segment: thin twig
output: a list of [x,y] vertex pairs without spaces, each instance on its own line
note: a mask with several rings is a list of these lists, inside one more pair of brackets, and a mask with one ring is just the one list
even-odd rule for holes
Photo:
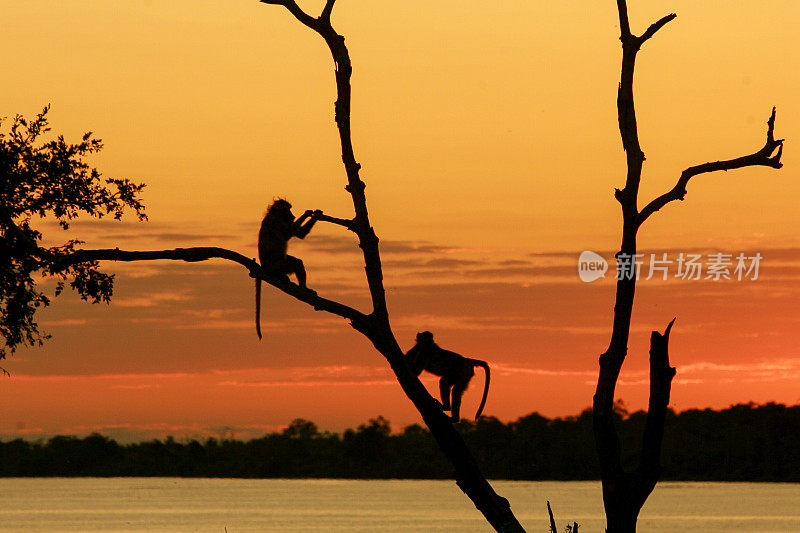
[[649,39],[659,30],[665,25],[672,20],[678,16],[674,13],[665,16],[661,19],[649,26],[647,30],[638,38],[639,46]]
[[355,231],[355,225],[353,220],[349,219],[344,219],[333,217],[323,214],[317,216],[317,220],[327,222],[338,225],[342,226],[351,231]]
[[274,5],[279,5],[283,6],[299,21],[308,27],[318,31],[319,29],[319,20],[304,12],[294,0],[259,0],[263,3]]
[[551,533],[557,533],[557,527],[555,522],[554,517],[550,504],[549,499],[547,502],[547,508],[549,516],[550,526]]

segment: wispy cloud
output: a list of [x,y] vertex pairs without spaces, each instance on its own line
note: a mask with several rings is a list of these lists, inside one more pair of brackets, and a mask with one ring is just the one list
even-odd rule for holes
[[762,382],[791,381],[800,380],[800,359],[787,358],[768,361],[740,364],[724,364],[709,362],[698,362],[679,367],[679,373],[693,375],[697,374],[701,375],[705,374],[729,376],[735,375],[735,381],[751,383]]
[[517,374],[544,376],[593,376],[597,374],[597,372],[593,370],[556,370],[540,368],[513,366],[495,363],[491,366],[497,373],[510,375]]
[[[288,332],[321,333],[341,330],[341,325],[336,319],[328,318],[286,318],[282,320],[261,321],[261,332]],[[255,323],[252,317],[240,320],[228,319],[218,316],[202,317],[187,323],[174,324],[173,328],[177,329],[216,330],[232,330],[251,329],[255,327]],[[231,310],[230,313],[239,313],[241,310]]]
[[116,220],[105,218],[97,219],[74,220],[70,222],[70,229],[65,231],[54,221],[49,220],[38,223],[46,235],[57,241],[66,235],[83,240],[96,240],[100,239],[117,242],[124,241],[151,241],[167,243],[194,243],[198,241],[220,241],[236,239],[238,235],[215,232],[187,232],[181,230],[186,226],[180,225],[173,225],[149,221],[143,222],[132,220]]
[[59,320],[54,320],[50,321],[44,320],[39,323],[43,326],[49,327],[64,326],[70,327],[86,325],[89,321],[85,319],[61,319]]
[[[315,251],[338,254],[347,253],[361,253],[357,241],[354,237],[345,237],[334,235],[329,235],[317,233],[307,237],[305,244],[309,248]],[[388,254],[401,254],[452,253],[459,248],[422,241],[386,240],[380,240],[380,252]]]
[[290,386],[294,387],[341,386],[375,386],[396,385],[396,380],[390,376],[385,368],[372,366],[335,365],[307,367],[292,367],[263,373],[269,379],[234,379],[221,381],[216,384],[223,387],[283,387]]
[[256,381],[244,382],[235,380],[220,382],[218,386],[241,387],[308,387],[331,386],[341,387],[356,386],[379,386],[396,385],[396,380],[385,379],[383,380],[348,380],[324,381],[320,380],[292,381]]
[[166,232],[146,231],[138,231],[134,233],[128,232],[110,233],[102,235],[104,238],[115,241],[121,241],[146,240],[167,243],[195,243],[201,241],[211,241],[215,242],[236,239],[237,236],[230,234]]
[[164,373],[155,372],[153,373],[126,373],[114,374],[110,373],[94,374],[60,374],[42,375],[20,374],[13,374],[11,378],[16,381],[29,382],[61,382],[91,380],[99,381],[103,380],[114,381],[138,381],[179,379],[183,379],[197,374],[186,372]]
[[438,329],[448,329],[493,330],[537,329],[539,327],[531,317],[521,317],[505,316],[500,317],[459,315],[427,314],[399,314],[392,322],[399,329],[414,329],[423,330],[434,327]]
[[132,298],[118,298],[114,300],[114,305],[121,307],[155,307],[168,302],[185,302],[193,299],[188,293],[188,289],[183,291],[168,291],[145,294],[141,296]]
[[263,367],[236,369],[217,369],[194,372],[152,373],[126,373],[39,375],[14,374],[10,379],[26,382],[59,382],[78,381],[111,382],[109,386],[114,388],[141,389],[158,386],[158,381],[175,381],[203,377],[211,379],[219,384],[227,381],[240,383],[285,382],[297,383],[311,381],[334,383],[345,379],[357,382],[374,381],[380,382],[389,372],[385,367],[379,366],[347,365],[320,365],[314,366]]

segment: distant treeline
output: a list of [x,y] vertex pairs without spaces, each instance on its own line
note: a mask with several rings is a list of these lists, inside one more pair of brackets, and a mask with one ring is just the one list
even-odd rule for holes
[[[450,478],[453,472],[427,430],[415,424],[393,435],[388,421],[380,417],[341,434],[320,432],[312,421],[296,420],[282,432],[247,441],[209,439],[204,442],[167,439],[124,445],[97,434],[82,438],[59,436],[46,441],[31,442],[20,439],[0,443],[0,476],[151,476],[281,478]],[[664,480],[767,481],[800,481],[800,406],[769,405],[737,405],[721,411],[695,410],[668,414],[662,456]],[[488,416],[475,423],[463,421],[459,427],[488,479],[546,480],[576,480],[599,479],[592,432],[591,410],[574,417],[550,419],[535,413],[506,424]],[[629,414],[621,410],[617,414],[623,449],[631,463],[637,458],[646,415],[642,411]]]

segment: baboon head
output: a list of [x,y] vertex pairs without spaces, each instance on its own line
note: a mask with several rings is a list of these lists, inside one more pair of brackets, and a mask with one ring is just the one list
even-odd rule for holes
[[267,214],[270,215],[275,215],[279,214],[290,213],[292,205],[286,200],[281,198],[278,198],[272,203],[268,209]]
[[425,331],[423,332],[418,332],[416,335],[416,340],[417,344],[428,345],[433,345],[433,334],[429,331]]

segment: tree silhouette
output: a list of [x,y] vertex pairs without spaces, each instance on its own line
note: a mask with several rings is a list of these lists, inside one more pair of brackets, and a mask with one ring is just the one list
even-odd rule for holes
[[[117,249],[77,249],[74,242],[64,252],[53,257],[48,270],[61,276],[68,272],[94,272],[98,261],[135,261],[167,259],[194,262],[220,258],[236,262],[244,266],[251,276],[258,278],[317,310],[337,315],[347,320],[353,328],[368,338],[389,363],[405,393],[416,407],[440,447],[453,465],[457,484],[497,531],[524,531],[511,511],[508,501],[497,494],[486,480],[461,436],[441,407],[409,369],[391,328],[384,288],[378,237],[370,224],[363,182],[359,176],[360,165],[356,161],[351,139],[350,111],[351,107],[351,61],[343,36],[336,32],[330,22],[335,0],[327,0],[319,17],[314,17],[305,12],[294,0],[262,0],[263,3],[283,6],[299,21],[324,39],[334,59],[337,96],[335,104],[335,121],[338,129],[347,181],[346,189],[352,199],[355,215],[349,219],[321,215],[317,219],[338,225],[354,233],[363,254],[368,288],[373,309],[366,313],[319,295],[315,292],[291,283],[287,279],[271,276],[256,262],[234,251],[217,247],[198,247],[148,251],[128,251]],[[88,274],[78,278],[77,287],[81,295],[108,300],[111,294],[111,277],[96,277],[83,281]],[[29,257],[41,257],[46,253],[33,241],[26,244]],[[12,217],[5,219],[6,231],[13,233],[26,230],[25,223],[18,227]],[[138,211],[139,205],[121,193],[130,193],[131,185],[126,183],[119,196]],[[34,308],[27,315],[27,329],[35,331]]]
[[0,263],[0,334],[4,342],[0,349],[0,360],[20,346],[40,346],[49,336],[39,331],[35,318],[36,311],[49,305],[50,299],[36,287],[40,278],[57,278],[56,296],[60,295],[67,281],[83,300],[110,301],[114,277],[101,272],[96,261],[62,262],[74,253],[81,241],[71,240],[58,246],[40,247],[43,235],[31,225],[32,218],[52,216],[63,229],[68,229],[71,221],[82,214],[98,218],[110,215],[119,220],[126,208],[133,209],[140,221],[146,219],[139,195],[144,186],[125,179],[103,178],[99,172],[84,162],[83,157],[102,150],[102,142],[86,132],[79,143],[70,144],[61,136],[46,142],[40,138],[50,131],[47,120],[48,106],[31,121],[17,114],[7,133],[0,132]]
[[775,108],[768,121],[766,141],[763,147],[750,155],[692,166],[683,171],[673,188],[645,205],[640,211],[638,207],[638,194],[643,164],[645,157],[639,143],[633,96],[633,79],[636,56],[644,43],[677,15],[670,14],[653,23],[640,37],[631,33],[625,0],[617,0],[623,54],[617,101],[619,128],[627,160],[627,174],[624,188],[615,190],[615,197],[621,206],[623,219],[621,248],[617,255],[620,267],[617,282],[612,334],[608,349],[600,357],[600,369],[593,404],[593,427],[601,471],[604,503],[609,533],[635,532],[638,513],[660,477],[660,459],[666,413],[675,369],[670,367],[668,353],[669,335],[675,319],[670,322],[663,334],[653,330],[650,345],[650,397],[638,467],[633,472],[623,470],[620,442],[614,423],[614,392],[621,368],[626,356],[636,282],[636,267],[632,260],[623,266],[622,258],[634,258],[637,250],[636,238],[639,228],[651,215],[672,201],[685,199],[687,182],[693,177],[705,173],[754,166],[781,167],[783,140],[774,139]]

